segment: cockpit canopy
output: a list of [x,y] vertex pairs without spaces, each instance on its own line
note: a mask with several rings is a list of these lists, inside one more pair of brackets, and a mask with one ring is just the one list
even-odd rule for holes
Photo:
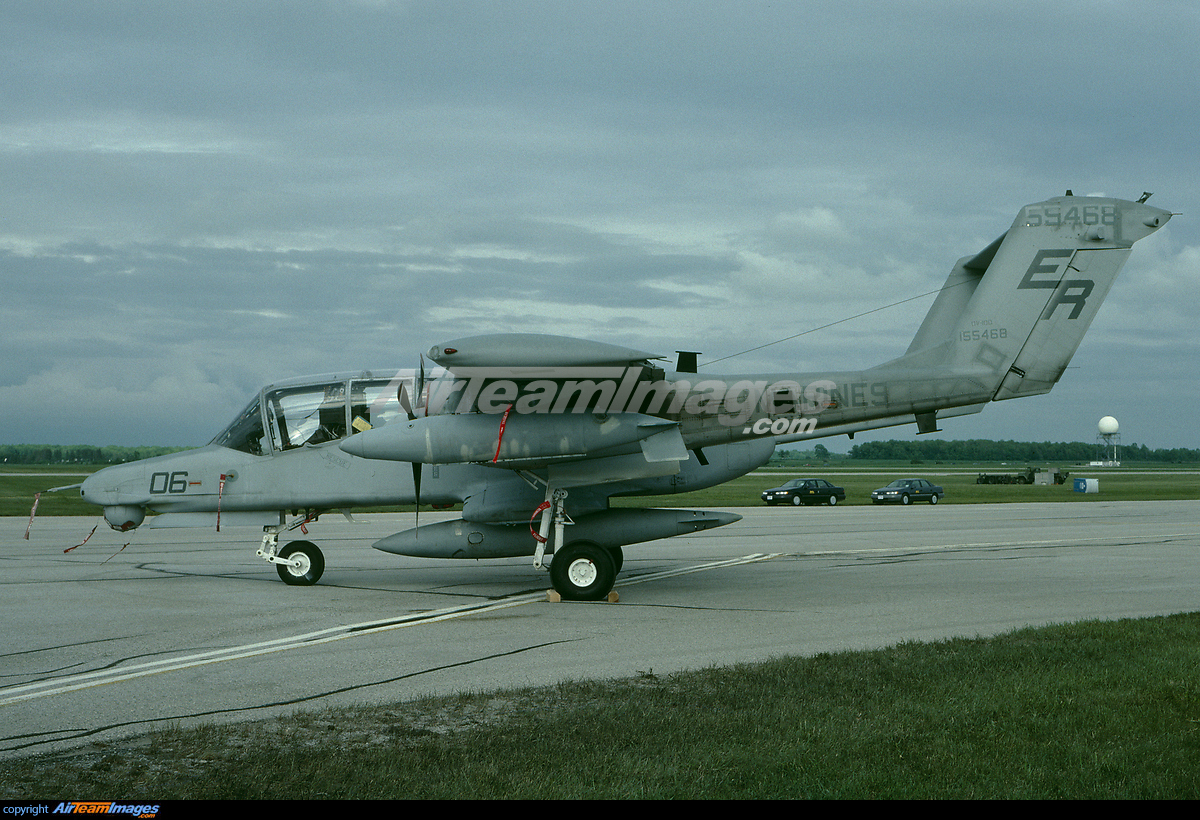
[[[419,391],[417,375],[410,371],[401,371],[391,376],[377,376],[369,372],[342,374],[285,382],[265,387],[232,422],[211,443],[255,455],[264,455],[341,439],[356,432],[381,426],[396,418],[408,419],[408,413],[400,404],[399,396],[402,388],[410,398]],[[411,406],[419,406],[421,396],[417,395],[409,401]]]
[[[209,443],[255,455],[265,455],[340,440],[359,432],[384,425],[396,419],[408,420],[410,408],[414,415],[436,415],[444,413],[499,413],[507,405],[515,405],[519,412],[550,412],[553,401],[553,412],[591,412],[601,405],[607,407],[628,373],[636,372],[637,381],[671,387],[659,369],[639,366],[612,373],[611,369],[600,369],[604,379],[568,367],[561,376],[546,368],[475,368],[463,375],[436,366],[428,373],[412,370],[350,373],[304,378],[266,386],[244,410]],[[638,402],[661,406],[668,394],[658,391],[641,397]],[[637,412],[657,412],[638,405]],[[544,410],[526,410],[537,405]]]

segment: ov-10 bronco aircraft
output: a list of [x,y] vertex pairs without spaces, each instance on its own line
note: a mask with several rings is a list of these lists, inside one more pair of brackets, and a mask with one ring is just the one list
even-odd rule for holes
[[989,402],[1047,393],[1059,380],[1135,242],[1166,224],[1171,213],[1138,202],[1072,195],[1025,206],[1007,231],[981,251],[958,260],[904,355],[864,371],[698,376],[694,355],[683,354],[672,371],[653,353],[597,342],[538,334],[498,334],[459,339],[435,346],[427,354],[436,367],[411,371],[365,372],[278,383],[265,388],[204,448],[101,469],[81,484],[82,499],[102,507],[108,524],[121,531],[138,527],[152,510],[151,527],[261,524],[264,534],[259,553],[289,585],[315,584],[324,570],[324,555],[308,540],[279,545],[279,537],[326,512],[400,504],[462,505],[461,519],[418,525],[374,544],[377,549],[403,555],[445,558],[531,557],[565,599],[596,600],[608,595],[621,568],[623,546],[729,524],[741,516],[702,510],[611,508],[612,497],[671,494],[717,485],[765,465],[777,444],[915,422],[919,432],[932,432],[943,418],[979,412]]

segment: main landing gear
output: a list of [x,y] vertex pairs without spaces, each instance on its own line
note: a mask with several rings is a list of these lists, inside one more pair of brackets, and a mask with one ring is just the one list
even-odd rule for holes
[[[547,487],[547,500],[534,512],[543,514],[539,532],[531,531],[537,543],[533,565],[540,569],[548,568],[545,558],[549,557],[549,574],[554,589],[564,600],[583,601],[596,601],[605,599],[610,593],[623,563],[623,554],[620,547],[606,548],[588,541],[566,542],[565,527],[573,523],[565,513],[564,505],[567,494],[565,490],[553,490]],[[553,538],[549,553],[545,546]]]
[[257,554],[269,563],[274,564],[281,580],[286,584],[296,586],[309,586],[317,583],[326,568],[322,551],[312,542],[301,540],[290,542],[280,548],[278,540],[281,532],[296,529],[315,519],[315,515],[300,518],[288,525],[273,526],[265,527],[262,542]]

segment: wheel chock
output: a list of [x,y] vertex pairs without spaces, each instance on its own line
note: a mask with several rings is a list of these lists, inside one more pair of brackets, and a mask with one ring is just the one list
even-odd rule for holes
[[[558,603],[562,601],[562,596],[556,591],[551,589],[547,591],[547,601],[550,603]],[[608,593],[606,600],[609,603],[615,603],[619,602],[619,595],[614,589]]]

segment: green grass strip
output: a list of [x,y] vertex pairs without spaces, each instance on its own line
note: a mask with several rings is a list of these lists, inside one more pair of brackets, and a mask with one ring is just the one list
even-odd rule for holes
[[644,674],[634,679],[568,683],[530,690],[436,698],[389,706],[304,712],[285,719],[167,731],[70,753],[0,763],[0,793],[5,798],[153,795],[155,799],[216,798],[396,798],[477,799],[654,798],[1195,798],[1200,796],[1200,612],[1148,619],[1081,623],[1020,630],[997,637],[904,644],[876,651],[831,653],[667,675]]

